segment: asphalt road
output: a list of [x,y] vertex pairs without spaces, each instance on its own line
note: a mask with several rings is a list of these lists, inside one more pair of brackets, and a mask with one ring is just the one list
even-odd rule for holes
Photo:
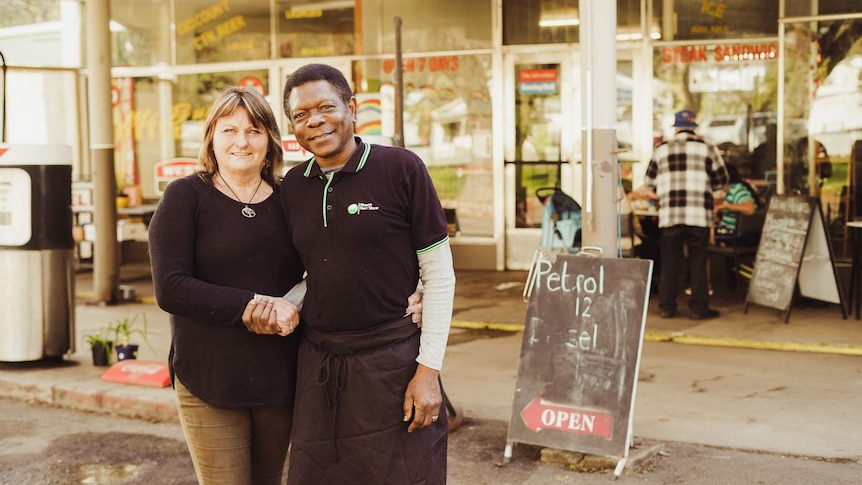
[[[0,398],[0,483],[20,485],[153,485],[195,485],[194,472],[178,425],[91,414]],[[616,482],[622,484],[648,483],[663,484],[856,484],[862,482],[862,463],[851,459],[824,459],[725,449],[692,444],[636,440],[637,447],[657,447],[661,449],[639,469],[628,468]],[[449,485],[496,485],[605,484],[613,478],[610,471],[587,473],[570,469],[565,465],[540,462],[540,448],[516,444],[511,462],[500,467],[508,423],[494,420],[468,420],[450,436]]]

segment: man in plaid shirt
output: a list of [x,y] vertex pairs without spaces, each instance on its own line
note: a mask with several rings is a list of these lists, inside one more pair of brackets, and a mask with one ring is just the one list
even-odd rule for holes
[[707,268],[708,252],[714,205],[714,192],[726,189],[729,179],[724,162],[718,150],[696,135],[693,129],[697,127],[694,112],[686,110],[675,113],[675,134],[670,140],[660,143],[656,148],[646,171],[645,186],[652,191],[647,192],[647,197],[658,200],[658,215],[660,231],[660,257],[665,273],[659,282],[659,305],[661,318],[671,318],[676,314],[679,285],[679,270],[685,266],[687,248],[689,266],[688,270],[692,294],[689,301],[690,317],[694,319],[708,319],[718,317],[720,312],[709,307]]

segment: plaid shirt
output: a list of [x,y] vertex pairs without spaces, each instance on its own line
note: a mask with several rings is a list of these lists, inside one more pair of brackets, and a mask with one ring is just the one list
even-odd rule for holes
[[678,225],[685,225],[699,227],[710,227],[712,223],[713,192],[722,189],[728,184],[729,178],[722,157],[716,148],[697,137],[693,131],[679,131],[672,139],[657,146],[647,168],[645,184],[659,195],[658,208],[659,227],[663,228]]

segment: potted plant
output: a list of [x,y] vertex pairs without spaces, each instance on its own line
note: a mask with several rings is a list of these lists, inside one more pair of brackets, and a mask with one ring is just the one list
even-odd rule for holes
[[139,314],[143,316],[140,328],[137,324],[138,315],[115,320],[108,328],[113,331],[116,354],[119,361],[130,359],[136,359],[138,354],[139,343],[132,343],[130,339],[134,335],[138,335],[145,344],[152,350],[152,348],[147,339],[147,322],[145,314]]
[[98,333],[88,334],[84,336],[85,341],[91,346],[93,366],[109,366],[111,363],[111,354],[113,347],[113,342],[108,336],[109,329],[103,329]]
[[117,209],[121,209],[126,208],[130,205],[130,199],[129,195],[125,191],[125,187],[120,187],[116,195],[116,205]]

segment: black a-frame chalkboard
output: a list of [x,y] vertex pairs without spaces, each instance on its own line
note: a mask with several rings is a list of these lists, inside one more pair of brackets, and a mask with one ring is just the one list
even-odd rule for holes
[[800,195],[775,195],[770,200],[744,309],[747,313],[749,304],[753,303],[784,311],[784,322],[788,321],[794,295],[798,292],[802,296],[818,300],[839,304],[845,319],[846,312],[824,218],[817,198]]
[[652,268],[651,260],[608,258],[538,252],[527,282],[529,300],[514,399],[504,460],[509,460],[513,443],[518,442],[620,458],[615,474],[619,475],[625,465],[632,434],[633,405],[645,325]]

